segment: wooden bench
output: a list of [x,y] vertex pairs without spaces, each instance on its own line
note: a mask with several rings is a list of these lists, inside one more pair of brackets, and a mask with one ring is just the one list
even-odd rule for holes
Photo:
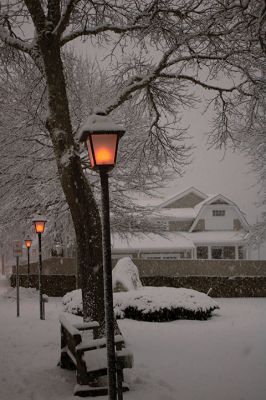
[[[91,322],[75,323],[70,322],[65,316],[60,316],[61,334],[61,348],[60,367],[67,369],[76,370],[77,385],[75,386],[74,395],[85,397],[86,396],[100,396],[107,395],[108,391],[107,386],[99,386],[98,378],[107,375],[106,342],[106,338],[98,338],[98,333],[99,325],[96,321]],[[115,335],[116,359],[117,380],[118,400],[122,399],[122,391],[128,391],[128,387],[123,381],[123,368],[132,368],[133,362],[133,357],[131,353],[126,350],[122,335]]]

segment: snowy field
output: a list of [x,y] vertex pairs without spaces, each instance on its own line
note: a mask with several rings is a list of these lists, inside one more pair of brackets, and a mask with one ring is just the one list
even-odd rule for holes
[[[164,323],[156,323],[121,320],[119,324],[129,347],[134,354],[135,364],[134,368],[126,373],[126,380],[130,383],[131,391],[123,395],[126,400],[266,400],[266,297],[255,299],[216,299],[221,309],[214,312],[214,317],[207,321],[179,321]],[[50,298],[46,308],[46,321],[40,321],[38,298],[35,294],[31,296],[21,293],[20,318],[16,318],[16,300],[5,296],[5,288],[0,286],[0,400],[73,400],[78,398],[72,395],[75,382],[74,372],[59,369],[57,363],[59,358],[60,338],[58,316],[62,311],[61,298]],[[98,397],[99,400],[106,399],[106,397]]]

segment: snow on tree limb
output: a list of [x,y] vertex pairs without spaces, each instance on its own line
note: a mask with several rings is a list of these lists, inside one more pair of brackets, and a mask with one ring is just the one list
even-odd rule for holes
[[[79,283],[83,285],[85,317],[99,318],[103,327],[101,276],[96,274],[102,262],[100,217],[97,206],[97,186],[93,173],[85,176],[82,163],[77,152],[74,133],[82,118],[86,117],[96,105],[106,110],[127,123],[128,133],[121,141],[121,153],[118,160],[123,167],[112,172],[114,208],[117,227],[124,214],[128,214],[128,201],[120,202],[118,195],[137,188],[147,191],[169,176],[174,167],[181,168],[186,164],[186,147],[183,140],[185,131],[177,123],[182,117],[182,109],[192,107],[200,101],[195,95],[194,86],[216,92],[215,98],[207,100],[215,113],[212,136],[217,145],[225,145],[230,138],[234,139],[236,131],[233,123],[245,110],[249,109],[249,121],[256,116],[259,86],[256,77],[259,69],[265,62],[265,0],[159,0],[96,0],[92,1],[78,0],[4,0],[1,4],[0,34],[2,86],[4,94],[7,89],[15,96],[8,96],[10,108],[15,110],[12,115],[3,115],[3,120],[10,129],[1,136],[3,142],[3,160],[11,163],[11,170],[5,181],[8,186],[12,171],[18,185],[12,188],[13,198],[2,206],[1,216],[9,206],[20,217],[20,206],[26,215],[32,199],[20,197],[20,182],[26,183],[35,192],[34,205],[40,203],[51,213],[69,207],[76,232],[79,258]],[[104,60],[106,86],[98,76],[81,71],[71,63],[74,58],[63,45],[79,37],[83,40],[89,39],[92,46],[106,48],[110,57]],[[44,161],[53,184],[47,186],[32,176],[32,155],[39,161],[37,171],[43,171]],[[14,151],[24,163],[27,175],[15,167]],[[99,79],[99,87],[92,82],[95,78]],[[39,80],[42,87],[34,89]],[[227,81],[225,85],[220,84],[221,79]],[[34,145],[21,147],[25,143]],[[16,196],[20,204],[15,203]],[[18,137],[18,132],[25,134]],[[78,79],[82,75],[85,80]],[[1,195],[6,199],[4,191]]]
[[32,48],[32,46],[27,43],[16,37],[11,36],[8,32],[4,27],[0,25],[0,40],[7,45],[12,47],[20,51],[30,54],[30,52]]
[[[60,36],[65,30],[69,22],[69,20],[73,11],[74,7],[78,4],[80,0],[68,0],[64,7],[64,8],[62,11],[60,19],[57,24],[53,31],[53,34]],[[66,43],[65,41],[64,45]]]

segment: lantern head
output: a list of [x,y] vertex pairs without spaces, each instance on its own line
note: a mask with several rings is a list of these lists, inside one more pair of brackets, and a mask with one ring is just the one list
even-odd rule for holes
[[97,170],[102,167],[109,170],[115,166],[117,156],[118,142],[125,132],[125,129],[113,122],[111,118],[102,112],[97,112],[97,113],[90,115],[79,131],[78,136],[80,142],[84,142],[87,148],[90,160],[91,168]]
[[26,248],[30,249],[32,244],[32,241],[30,237],[28,235],[25,240],[24,240]]
[[35,228],[36,233],[43,233],[45,228],[45,225],[47,221],[46,217],[45,217],[41,215],[36,215],[33,219],[33,221]]

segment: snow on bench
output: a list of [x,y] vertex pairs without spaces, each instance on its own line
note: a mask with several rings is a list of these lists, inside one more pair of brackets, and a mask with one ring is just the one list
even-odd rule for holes
[[[99,325],[98,322],[72,323],[64,316],[60,316],[61,332],[61,353],[60,364],[61,368],[76,370],[77,384],[74,390],[74,395],[83,396],[88,396],[105,395],[109,392],[106,386],[97,387],[90,385],[98,378],[107,374],[106,338],[97,338]],[[117,377],[118,393],[128,390],[128,386],[123,381],[123,368],[132,368],[133,364],[133,357],[130,352],[122,348],[125,346],[122,335],[115,335],[116,359]],[[82,331],[91,331],[91,338],[82,338]]]

